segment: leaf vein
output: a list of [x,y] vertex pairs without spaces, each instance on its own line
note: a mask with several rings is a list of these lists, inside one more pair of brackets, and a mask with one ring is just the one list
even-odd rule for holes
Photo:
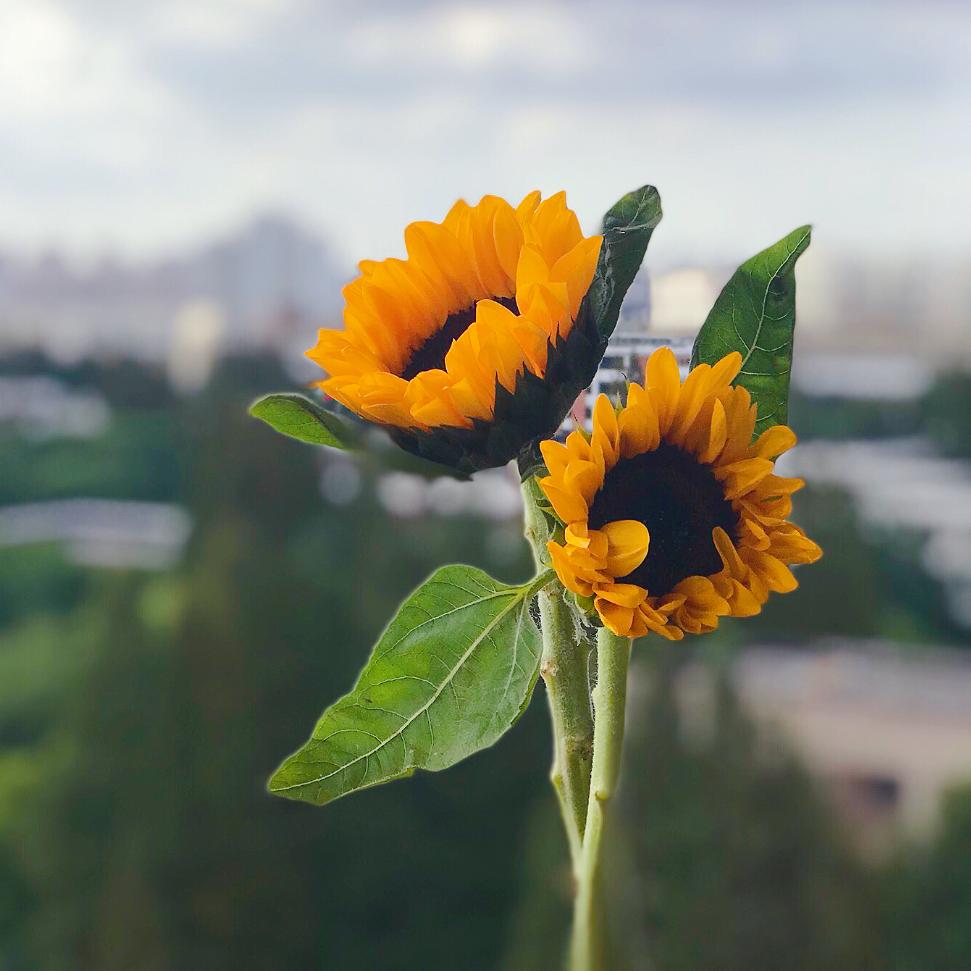
[[385,740],[374,739],[378,743],[375,748],[358,756],[339,768],[322,776],[281,787],[275,791],[286,791],[310,785],[319,785],[342,772],[346,774],[352,767],[364,759],[368,759],[380,751],[395,738],[400,738],[404,743],[404,732],[422,714],[428,711],[446,689],[450,686],[457,700],[458,696],[453,682],[458,672],[487,636],[505,617],[515,607],[516,603],[525,599],[526,590],[520,588],[514,592],[519,593],[510,605],[504,607],[489,624],[472,642],[456,663],[450,670],[450,674],[423,706]]

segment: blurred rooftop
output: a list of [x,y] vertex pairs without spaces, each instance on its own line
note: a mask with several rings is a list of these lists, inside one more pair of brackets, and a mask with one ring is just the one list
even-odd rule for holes
[[933,830],[942,796],[949,788],[971,777],[971,659],[964,652],[877,642],[823,641],[809,651],[768,645],[745,649],[733,666],[733,680],[751,713],[781,729],[811,769],[826,782],[844,816],[853,824],[867,827],[861,834],[876,849],[897,825],[912,835],[927,836]]

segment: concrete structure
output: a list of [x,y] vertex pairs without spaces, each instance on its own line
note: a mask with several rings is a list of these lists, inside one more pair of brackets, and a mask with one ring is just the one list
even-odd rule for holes
[[952,786],[971,781],[971,657],[963,652],[901,647],[884,643],[842,641],[823,644],[812,652],[763,646],[744,651],[733,669],[734,682],[742,700],[755,719],[781,732],[809,767],[825,784],[839,812],[858,833],[865,848],[879,851],[894,834],[924,837],[934,830],[942,795]]
[[687,267],[657,274],[653,277],[651,293],[651,329],[667,335],[686,336],[692,339],[706,318],[732,271],[728,268],[710,269],[695,267]]
[[944,584],[952,617],[971,630],[971,466],[965,461],[940,457],[926,440],[919,438],[895,438],[886,440],[809,441],[783,456],[779,464],[780,474],[804,477],[810,485],[837,486],[850,494],[863,521],[888,536],[917,538],[923,545],[922,554],[926,571]]
[[[342,307],[341,288],[348,276],[321,239],[285,217],[267,214],[224,238],[170,257],[142,263],[109,259],[92,266],[77,266],[54,254],[39,259],[0,252],[0,353],[21,348],[41,348],[57,360],[71,361],[98,354],[127,355],[152,361],[172,361],[197,325],[206,331],[201,339],[219,355],[256,348],[287,356],[298,363],[319,326],[340,323]],[[314,372],[314,366],[304,361],[301,366],[308,377]],[[191,388],[197,376],[186,372],[187,386]]]
[[164,503],[77,498],[0,507],[0,548],[52,543],[64,545],[66,555],[71,561],[80,565],[132,569],[167,569],[179,561],[191,531],[192,522],[187,512],[179,506]]
[[669,346],[674,350],[684,377],[687,373],[693,341],[693,335],[673,338],[652,335],[643,332],[619,331],[612,336],[606,353],[590,388],[579,396],[563,428],[568,432],[577,422],[589,430],[591,426],[591,409],[599,394],[604,393],[613,398],[623,398],[628,382],[642,382],[646,360],[658,347]]

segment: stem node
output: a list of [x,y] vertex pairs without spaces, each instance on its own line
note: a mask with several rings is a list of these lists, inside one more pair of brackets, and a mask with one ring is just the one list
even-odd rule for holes
[[544,682],[549,682],[557,676],[559,668],[556,662],[550,658],[545,658],[541,661],[540,672]]
[[[539,669],[546,687],[552,722],[554,748],[551,775],[557,794],[569,844],[574,871],[578,865],[589,796],[593,734],[593,720],[587,664],[590,646],[585,637],[578,637],[571,611],[564,598],[562,588],[557,581],[537,594],[544,648]],[[523,484],[525,529],[524,533],[531,545],[537,567],[544,570],[549,562],[546,541],[548,532],[546,520],[537,503],[540,493],[534,478]]]

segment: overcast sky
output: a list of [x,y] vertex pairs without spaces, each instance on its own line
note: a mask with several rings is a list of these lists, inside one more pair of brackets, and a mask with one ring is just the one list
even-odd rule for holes
[[869,256],[971,252],[968,188],[971,154],[971,4],[964,2],[668,2],[389,2],[297,0],[0,0],[0,245],[36,247],[58,242],[81,256],[112,249],[133,255],[160,254],[230,229],[260,209],[283,208],[324,232],[345,261],[399,253],[401,228],[412,218],[439,218],[455,198],[564,188],[588,228],[620,193],[648,181],[660,187],[667,215],[655,243],[669,259],[731,259],[759,248],[802,222],[814,221],[817,242]]

